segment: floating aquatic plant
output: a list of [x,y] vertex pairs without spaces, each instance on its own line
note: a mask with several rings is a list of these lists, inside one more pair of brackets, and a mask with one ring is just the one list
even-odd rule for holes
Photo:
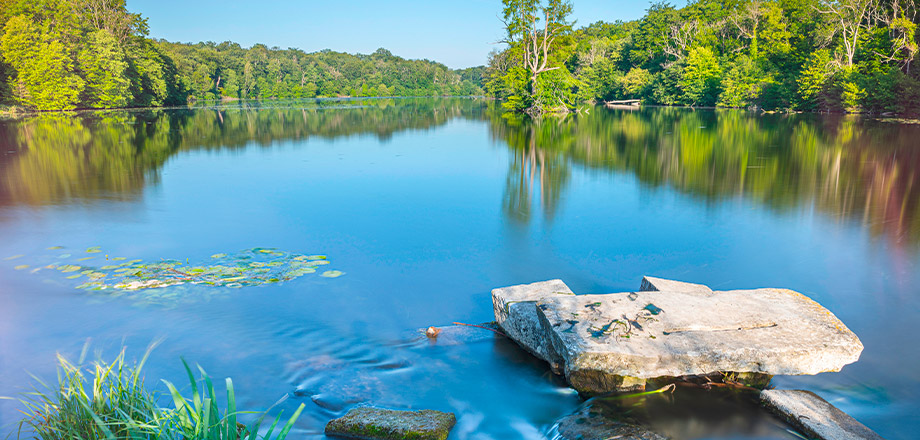
[[[281,251],[271,248],[253,248],[233,254],[220,253],[212,255],[205,261],[192,264],[188,259],[184,261],[165,259],[153,262],[136,259],[129,260],[125,257],[105,256],[104,266],[89,266],[85,262],[94,257],[79,257],[71,264],[59,260],[70,258],[70,254],[58,255],[56,262],[34,269],[46,271],[53,270],[61,273],[65,279],[82,281],[75,288],[91,290],[112,290],[132,291],[161,288],[186,284],[220,287],[237,288],[283,282],[316,272],[319,267],[330,264],[325,255],[305,255]],[[345,274],[340,270],[325,270],[320,276],[333,279]],[[101,247],[90,247],[84,252],[97,255],[102,252]],[[16,269],[27,269],[29,265],[18,265]]]

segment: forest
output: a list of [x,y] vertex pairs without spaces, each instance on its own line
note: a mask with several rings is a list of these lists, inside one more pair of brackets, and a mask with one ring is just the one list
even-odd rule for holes
[[572,110],[581,102],[638,99],[647,104],[710,107],[714,106],[785,111],[858,112],[906,114],[920,114],[920,71],[913,64],[918,52],[918,4],[913,0],[691,0],[682,8],[666,2],[652,3],[644,17],[634,21],[598,22],[576,29],[571,18],[573,3],[565,0],[503,0],[506,49],[491,53],[484,80],[487,94],[505,100],[505,108],[535,114]]
[[369,55],[355,55],[327,50],[311,53],[292,48],[284,49],[262,45],[245,48],[233,42],[174,43],[149,37],[146,18],[127,10],[125,0],[0,0],[0,105],[16,105],[35,110],[58,110],[185,105],[189,101],[227,99],[268,99],[338,97],[481,95],[480,83],[482,67],[456,70],[429,60],[409,60],[396,56],[382,48]]

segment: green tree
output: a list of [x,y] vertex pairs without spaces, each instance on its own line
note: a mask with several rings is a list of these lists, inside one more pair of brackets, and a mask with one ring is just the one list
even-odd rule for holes
[[819,102],[820,96],[828,81],[834,72],[831,55],[828,50],[819,50],[811,55],[803,67],[801,72],[797,80],[799,107],[808,110],[818,110],[821,103]]
[[131,100],[130,85],[126,73],[128,66],[123,51],[119,48],[115,37],[105,30],[98,30],[90,33],[87,44],[81,50],[78,57],[80,69],[85,82],[82,101],[83,105],[98,108],[126,107]]
[[682,75],[679,85],[683,92],[684,99],[689,105],[714,106],[719,95],[719,87],[721,71],[718,61],[711,49],[704,47],[692,47],[685,58],[682,68]]
[[14,93],[21,102],[41,110],[68,110],[78,107],[80,95],[84,87],[84,82],[75,72],[73,61],[70,57],[68,48],[54,32],[52,26],[36,24],[24,14],[9,19],[4,28],[4,33],[0,40],[0,48],[6,61],[16,70],[17,78],[14,87]]

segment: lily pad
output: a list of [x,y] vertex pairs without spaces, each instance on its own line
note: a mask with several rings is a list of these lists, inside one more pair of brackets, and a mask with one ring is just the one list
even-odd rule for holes
[[15,270],[22,270],[26,269],[30,267],[29,265],[19,265],[14,267]]
[[[106,290],[115,295],[136,297],[146,303],[164,301],[172,301],[185,295],[190,286],[240,288],[285,282],[316,272],[318,266],[331,264],[325,255],[306,255],[281,251],[270,248],[254,248],[231,254],[219,253],[211,255],[204,261],[165,259],[150,261],[120,257],[109,258],[107,254],[105,259],[122,262],[119,264],[107,264],[95,267],[83,265],[43,262],[45,268],[56,269],[68,280],[75,280],[84,276],[88,279],[75,287],[85,290]],[[319,275],[328,278],[334,278],[344,275],[342,271],[328,270]],[[86,252],[94,254],[104,252],[97,246],[88,248]],[[78,260],[85,261],[94,257],[88,256]]]
[[18,259],[24,257],[23,253],[18,255],[15,255],[4,258],[6,260],[13,260]]

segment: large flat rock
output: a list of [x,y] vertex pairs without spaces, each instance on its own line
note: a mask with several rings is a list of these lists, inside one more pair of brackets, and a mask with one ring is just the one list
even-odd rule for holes
[[537,314],[552,346],[551,351],[561,357],[567,379],[576,390],[585,393],[600,393],[639,388],[649,378],[714,375],[724,372],[755,373],[770,375],[800,375],[836,371],[858,359],[863,347],[857,337],[828,310],[801,294],[784,288],[707,292],[646,291],[599,295],[551,295],[537,302]]
[[559,279],[494,289],[492,293],[493,308],[496,321],[506,335],[535,356],[550,363],[555,371],[561,371],[560,358],[552,349],[541,326],[535,305],[537,301],[558,296],[571,296],[575,294]]
[[864,425],[843,412],[812,392],[799,390],[768,390],[761,393],[761,401],[770,409],[811,438],[826,440],[883,440],[880,436]]
[[456,423],[456,418],[454,414],[431,410],[410,411],[394,410],[370,407],[359,407],[351,410],[343,417],[330,421],[325,428],[325,433],[332,436],[370,440],[446,440],[450,430]]

